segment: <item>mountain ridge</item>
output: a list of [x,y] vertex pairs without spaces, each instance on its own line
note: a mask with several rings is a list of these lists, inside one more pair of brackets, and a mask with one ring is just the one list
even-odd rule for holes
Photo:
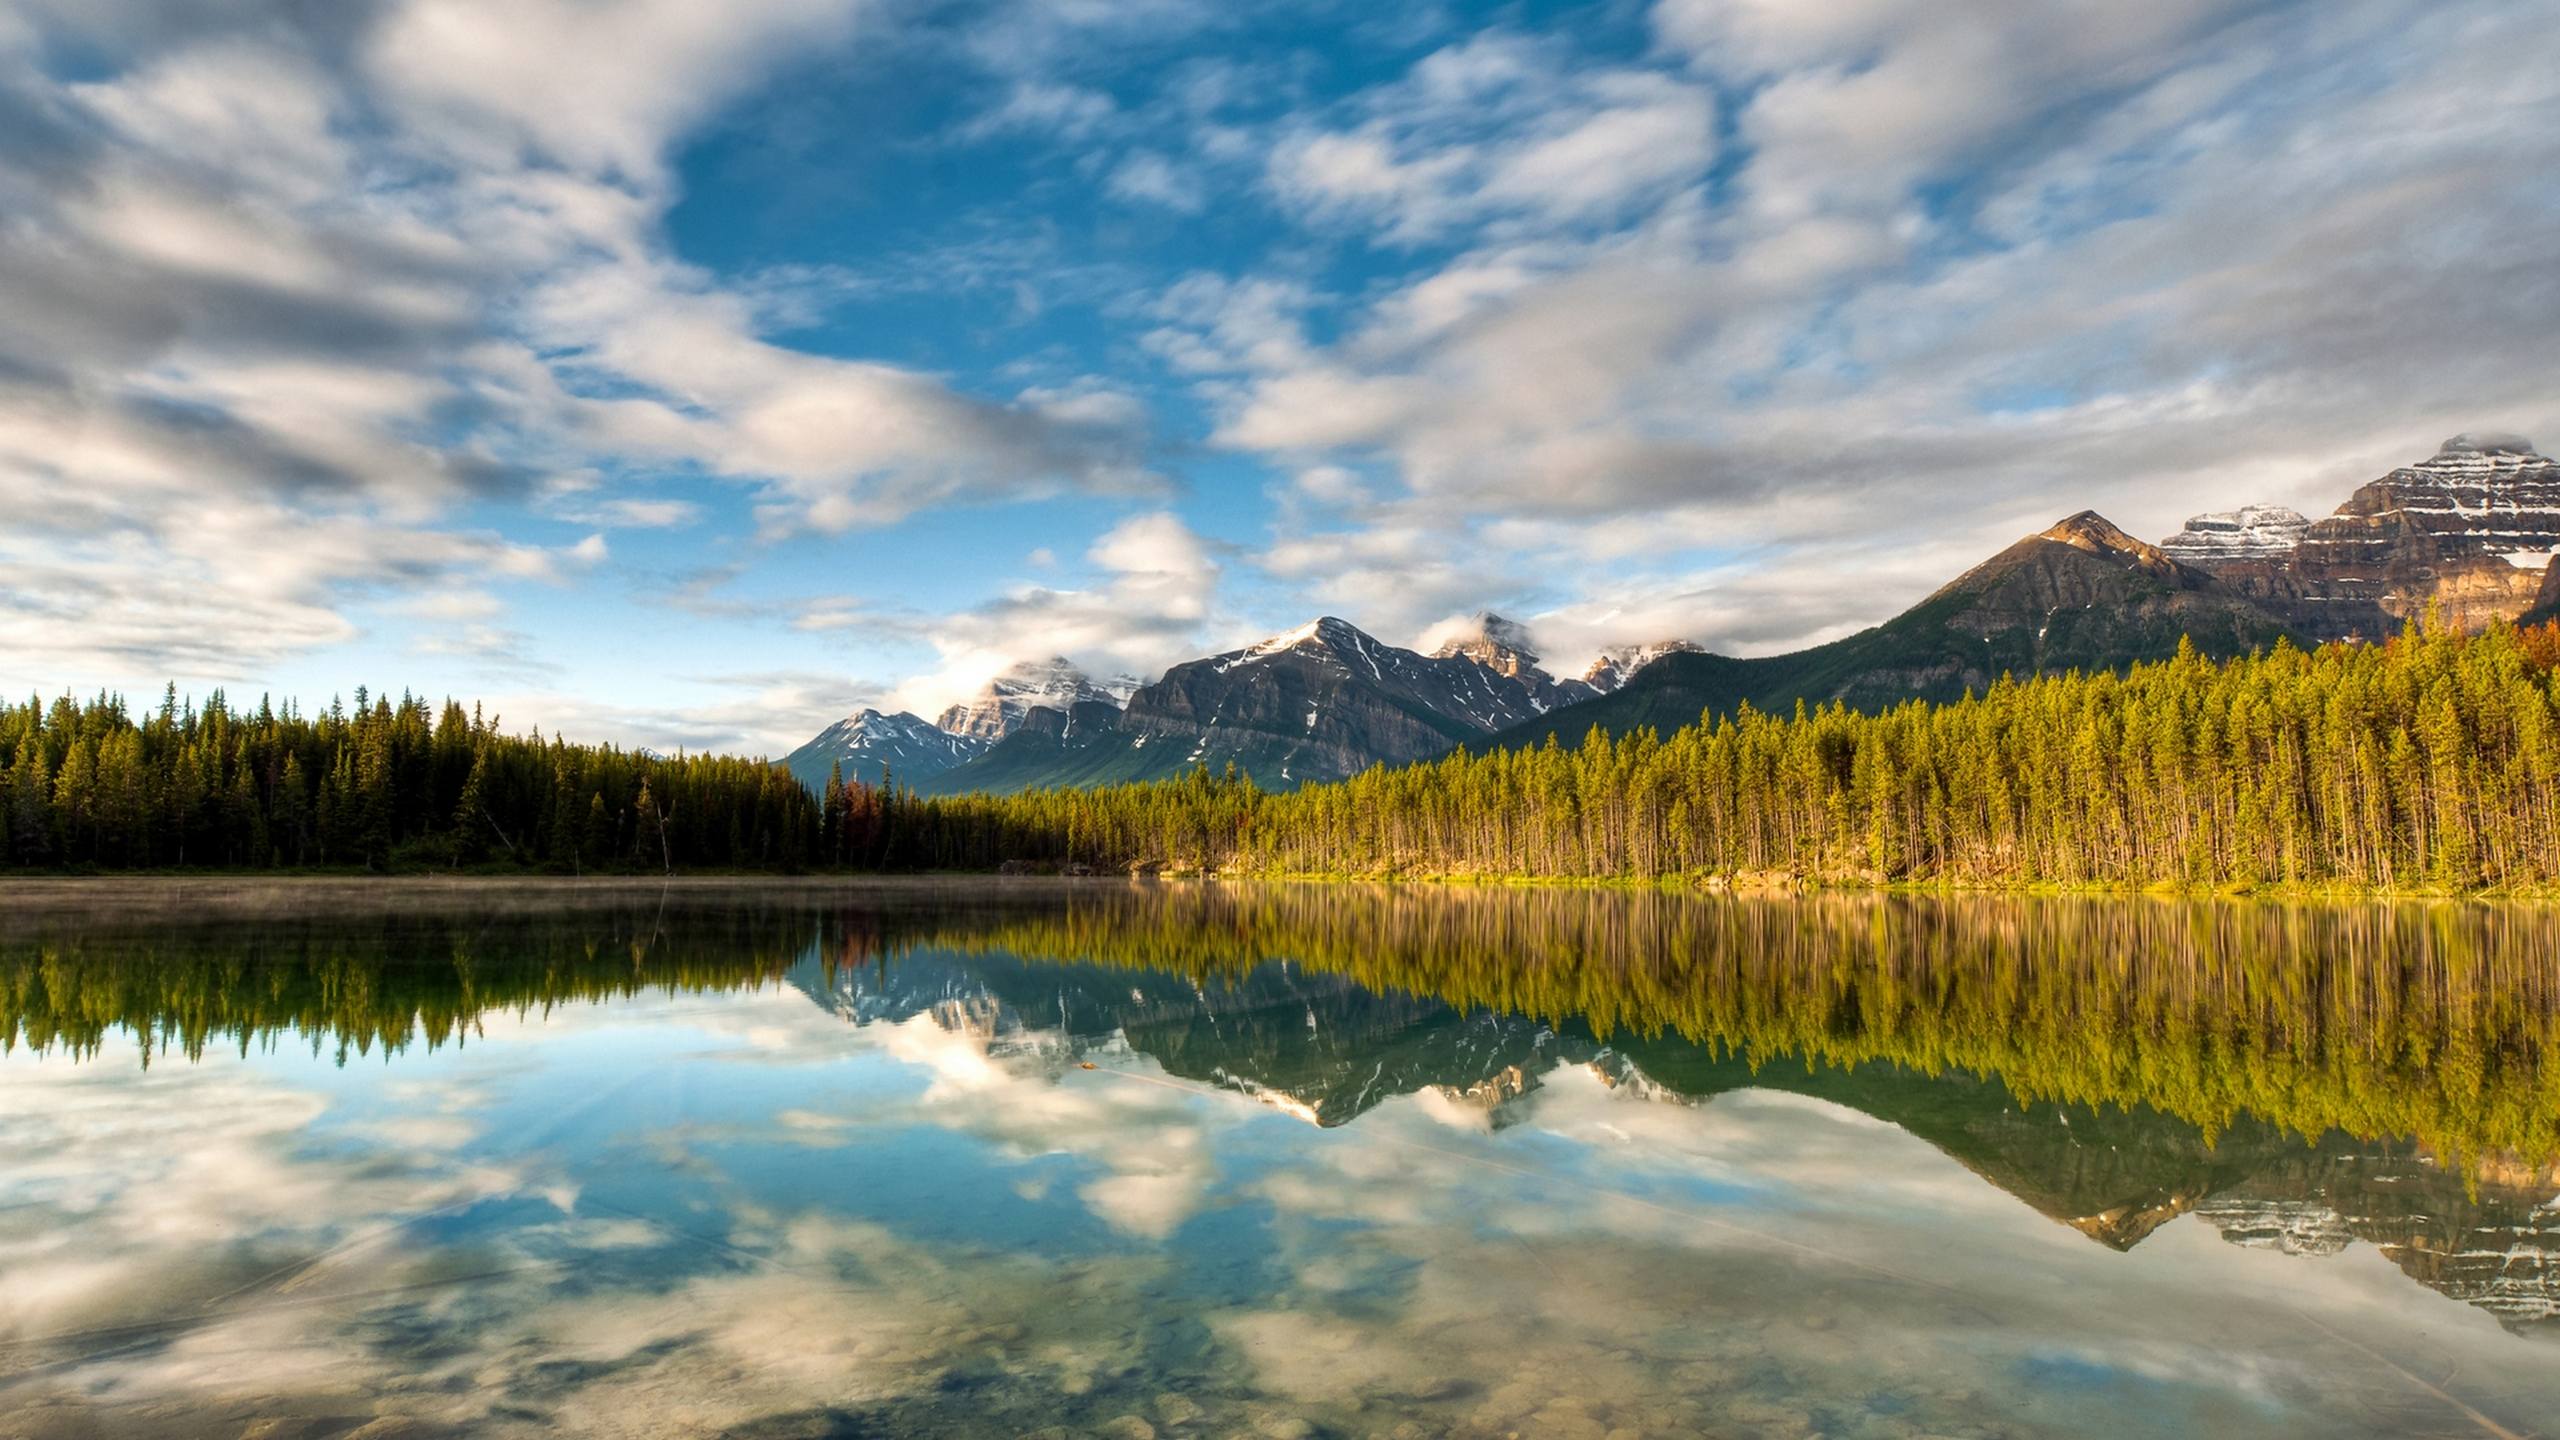
[[[966,754],[915,736],[833,746],[864,770],[883,760],[927,794],[1140,781],[1232,765],[1273,789],[1429,758],[1452,750],[1576,740],[1591,730],[1673,729],[1746,704],[1765,710],[1837,701],[1855,708],[1955,698],[2008,676],[2110,668],[2172,656],[2183,645],[2225,659],[2276,644],[2378,639],[2428,612],[2459,628],[2560,614],[2560,467],[2519,435],[2477,431],[2451,437],[2430,457],[2361,486],[2330,515],[2314,521],[2285,506],[2251,505],[2197,515],[2159,544],[2141,540],[2093,510],[2081,510],[1996,552],[1891,619],[1831,642],[1776,656],[1728,657],[1679,639],[1604,647],[1578,678],[1547,673],[1533,629],[1486,610],[1452,620],[1423,637],[1431,652],[1391,645],[1331,614],[1250,645],[1176,665],[1152,682],[1097,682],[1063,656],[1016,666],[941,715],[940,727],[981,744]],[[825,735],[786,761],[805,779]]]
[[1612,694],[1484,739],[1479,749],[1576,741],[1594,727],[1619,735],[1647,726],[1663,733],[1748,704],[1763,711],[1836,701],[1867,709],[1908,699],[1945,700],[1986,689],[2003,675],[2103,668],[2174,655],[2185,640],[2210,657],[2243,654],[2295,635],[2279,616],[2088,510],[2011,544],[1887,622],[1822,645],[1772,657],[1741,658],[1703,652],[1664,655]]
[[1164,778],[1197,768],[1234,765],[1274,788],[1353,774],[1373,764],[1422,760],[1553,709],[1561,687],[1536,666],[1534,654],[1499,637],[1507,623],[1492,615],[1477,644],[1453,643],[1430,655],[1386,643],[1337,616],[1326,615],[1247,646],[1176,665],[1158,680],[1133,691],[1114,724],[1105,726],[1099,715],[1006,738],[979,760],[938,774],[922,787],[927,793]]
[[778,762],[811,790],[823,790],[831,774],[840,773],[844,780],[879,783],[884,773],[904,781],[920,780],[978,757],[994,742],[947,730],[909,712],[886,713],[867,707],[838,721]]
[[996,742],[1012,732],[1031,709],[1045,708],[1062,711],[1078,703],[1096,702],[1120,705],[1138,684],[1133,677],[1117,677],[1111,682],[1098,682],[1064,656],[1053,656],[1046,660],[1018,662],[995,676],[970,699],[946,707],[933,723],[946,731]]
[[[2554,554],[2560,554],[2560,466],[2520,434],[2468,432],[2446,439],[2432,456],[2365,483],[2325,518],[2305,522],[2295,511],[2263,506],[2194,518],[2166,544],[2317,639],[2376,640],[2432,613],[2439,622],[2467,631],[2530,614],[2544,603]],[[2223,522],[2239,524],[2254,511],[2263,519],[2246,541],[2233,538]]]

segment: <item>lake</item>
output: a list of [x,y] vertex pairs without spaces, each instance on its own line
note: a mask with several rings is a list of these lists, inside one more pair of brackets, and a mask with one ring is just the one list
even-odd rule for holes
[[2560,1418],[2560,916],[2529,906],[1823,895],[1761,898],[1567,889],[994,881],[919,885],[27,885],[0,896],[0,1437],[869,1436],[2525,1436]]

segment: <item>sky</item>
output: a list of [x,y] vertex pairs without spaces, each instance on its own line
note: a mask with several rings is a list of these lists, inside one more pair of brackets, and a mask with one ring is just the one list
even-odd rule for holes
[[862,705],[932,713],[1014,660],[1064,654],[1097,672],[1141,675],[1330,613],[1407,644],[1483,608],[1525,621],[1564,672],[1602,645],[1681,637],[1730,653],[1779,653],[1881,621],[2003,544],[2086,507],[2155,538],[2195,512],[2266,500],[2326,514],[2355,486],[2465,430],[2560,431],[2560,26],[2538,0],[2078,3],[2067,0],[1679,0],[1377,6],[1348,0],[622,0],[0,0],[0,693],[335,697],[361,686],[482,702],[506,724],[631,745],[779,752]]

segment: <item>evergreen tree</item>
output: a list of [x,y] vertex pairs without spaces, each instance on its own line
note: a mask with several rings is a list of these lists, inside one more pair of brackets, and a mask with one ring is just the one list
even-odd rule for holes
[[136,869],[181,865],[490,866],[571,871],[713,868],[990,869],[1011,862],[1120,870],[1871,883],[2553,888],[2560,877],[2560,625],[2464,636],[2414,630],[2380,646],[2288,647],[2218,665],[2193,653],[2113,673],[2004,680],[1959,702],[1856,713],[1834,703],[1773,717],[1745,706],[1666,735],[1591,733],[1580,746],[1469,753],[1271,795],[1234,771],[1104,788],[931,798],[834,774],[816,795],[764,761],[715,756],[651,757],[534,734],[512,738],[455,705],[373,696],[306,718],[289,706],[235,714],[219,694],[197,707],[171,693],[139,720],[114,696],[0,707],[0,865]]

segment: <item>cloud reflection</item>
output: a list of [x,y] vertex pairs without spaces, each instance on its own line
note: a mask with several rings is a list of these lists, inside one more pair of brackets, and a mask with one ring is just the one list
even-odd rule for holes
[[2410,1355],[2413,1319],[2463,1355],[2465,1392],[2523,1415],[2560,1400],[2545,1350],[2450,1300],[2413,1311],[2410,1284],[2366,1248],[2321,1263],[2237,1250],[2191,1219],[2120,1255],[2016,1201],[1910,1131],[1833,1102],[1758,1087],[1686,1102],[1622,1070],[1556,1062],[1482,1094],[1421,1089],[1331,1130],[1300,1125],[1264,1099],[1185,1078],[1117,1036],[1048,1029],[982,995],[856,1023],[794,988],[491,1015],[471,1048],[347,1071],[285,1049],[142,1070],[118,1050],[78,1067],[19,1054],[0,1063],[0,1405],[29,1436],[228,1434],[265,1418],[406,1419],[453,1434],[696,1435],[754,1428],[1013,1435],[1056,1424],[1097,1432],[1130,1415],[1175,1432],[1487,1434],[1922,1433],[1996,1422],[2021,1433],[2078,1433],[2095,1407],[2162,1433],[2390,1433],[2417,1401],[2363,1350]]

